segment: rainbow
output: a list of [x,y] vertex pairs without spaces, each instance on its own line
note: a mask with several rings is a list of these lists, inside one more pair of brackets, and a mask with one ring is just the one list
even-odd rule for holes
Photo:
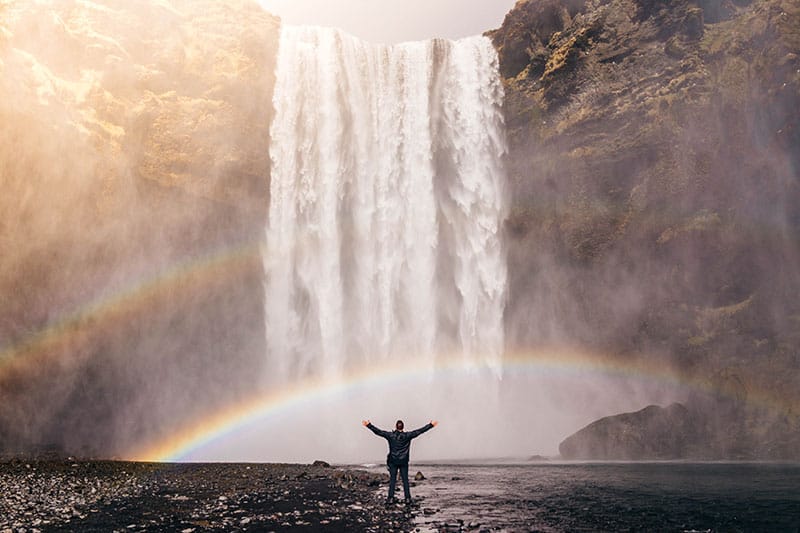
[[[403,360],[348,372],[337,379],[309,379],[288,387],[267,392],[220,410],[200,420],[188,424],[159,442],[131,452],[130,457],[135,460],[151,462],[179,462],[217,441],[224,439],[250,426],[300,407],[318,405],[340,395],[384,387],[435,375],[437,379],[459,375],[464,376],[481,370],[461,356],[438,358],[434,361],[417,359]],[[589,373],[669,385],[677,388],[722,393],[726,391],[714,391],[707,382],[682,376],[667,365],[650,362],[646,364],[636,361],[565,350],[546,350],[536,353],[523,353],[505,356],[502,365],[502,375],[536,374],[540,376]],[[749,395],[748,401],[779,408],[786,408],[781,399],[762,393]]]
[[[244,242],[173,266],[150,277],[136,281],[110,294],[102,295],[9,346],[0,349],[0,380],[53,359],[60,364],[77,363],[84,351],[76,348],[91,341],[93,334],[128,323],[134,318],[179,296],[229,282],[262,261],[262,246],[260,242]],[[255,423],[305,405],[313,405],[349,392],[367,390],[430,376],[444,377],[469,374],[482,370],[460,356],[444,356],[434,360],[396,359],[381,365],[351,370],[335,379],[308,379],[287,387],[262,393],[191,422],[161,440],[133,450],[125,455],[136,460],[159,462],[179,461],[210,444]],[[588,373],[670,385],[679,388],[725,394],[729,391],[713,390],[711,383],[683,375],[664,363],[655,363],[656,358],[623,358],[562,348],[507,354],[501,362],[501,375],[535,374],[539,375]],[[747,402],[771,409],[796,411],[798,407],[793,399],[778,396],[769,390],[750,390]]]
[[61,364],[64,356],[78,358],[81,351],[75,348],[89,341],[93,332],[105,331],[117,324],[126,324],[133,318],[189,292],[202,291],[215,284],[224,283],[239,276],[255,262],[261,262],[261,243],[246,242],[237,246],[217,250],[210,254],[177,264],[150,277],[133,282],[110,294],[103,295],[68,313],[26,336],[17,342],[0,350],[0,378],[41,362],[49,358],[58,356]]

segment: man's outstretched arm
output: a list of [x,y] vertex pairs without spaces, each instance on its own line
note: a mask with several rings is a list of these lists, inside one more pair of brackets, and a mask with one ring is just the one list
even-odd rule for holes
[[412,439],[429,430],[438,425],[438,421],[432,420],[430,423],[418,429],[408,432],[408,436]]
[[387,438],[390,436],[390,432],[382,430],[371,424],[370,420],[362,420],[362,424],[369,429],[374,433],[382,437]]

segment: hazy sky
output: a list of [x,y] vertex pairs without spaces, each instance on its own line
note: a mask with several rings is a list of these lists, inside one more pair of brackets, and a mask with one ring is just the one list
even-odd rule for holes
[[396,42],[444,37],[453,39],[477,34],[499,27],[505,14],[514,6],[515,0],[258,0],[267,10],[281,17],[285,23],[296,25],[305,24],[338,27],[364,39],[374,42]]

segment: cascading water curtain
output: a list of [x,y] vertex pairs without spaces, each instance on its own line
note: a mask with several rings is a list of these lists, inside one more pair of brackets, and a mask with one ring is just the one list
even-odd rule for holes
[[311,375],[333,376],[352,366],[377,363],[389,358],[451,356],[457,353],[481,367],[498,368],[504,345],[503,320],[507,277],[501,230],[506,208],[503,161],[506,145],[501,107],[503,96],[495,49],[487,38],[475,37],[454,42],[439,40],[391,45],[371,45],[332,28],[283,27],[274,96],[275,115],[271,130],[271,196],[264,255],[268,360],[272,379],[289,380]]

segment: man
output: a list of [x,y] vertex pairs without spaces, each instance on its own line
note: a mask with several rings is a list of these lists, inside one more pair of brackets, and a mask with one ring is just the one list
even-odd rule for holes
[[387,465],[389,469],[390,479],[387,503],[395,503],[394,495],[396,483],[396,475],[399,469],[403,483],[405,502],[408,506],[411,502],[408,474],[408,468],[411,440],[436,426],[438,422],[433,420],[428,424],[416,430],[405,433],[403,420],[398,420],[394,431],[390,432],[382,430],[376,427],[368,420],[363,420],[362,424],[376,434],[386,439],[389,445],[389,452],[387,456]]

